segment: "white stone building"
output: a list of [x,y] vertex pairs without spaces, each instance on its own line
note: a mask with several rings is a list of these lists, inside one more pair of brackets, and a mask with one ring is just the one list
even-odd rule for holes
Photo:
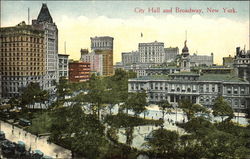
[[68,79],[69,73],[68,74],[69,66],[69,55],[65,54],[58,54],[58,77],[61,78],[59,77],[64,77]]
[[198,66],[202,65],[211,66],[213,65],[213,60],[214,56],[213,58],[213,53],[211,53],[211,56],[207,55],[198,55],[196,54],[190,55],[190,58],[191,66]]
[[214,103],[215,99],[219,96],[224,97],[226,101],[230,104],[233,109],[238,111],[242,111],[250,106],[250,83],[248,79],[250,75],[248,71],[249,61],[249,55],[242,53],[243,54],[238,53],[235,62],[236,69],[238,70],[242,69],[238,74],[238,76],[232,75],[231,73],[223,74],[203,73],[201,74],[193,72],[190,72],[190,68],[188,57],[188,49],[185,42],[185,46],[182,51],[181,63],[180,65],[182,70],[178,73],[174,73],[167,75],[159,75],[139,77],[134,79],[129,79],[128,88],[128,92],[136,92],[145,91],[147,94],[147,101],[155,103],[165,99],[175,106],[178,106],[178,102],[182,99],[190,99],[193,103],[197,103],[207,107],[211,107]]
[[58,67],[58,30],[56,25],[53,21],[48,8],[46,4],[45,5],[44,2],[37,18],[38,19],[32,20],[32,25],[38,28],[45,30],[45,38],[44,43],[46,50],[46,55],[45,59],[46,63],[46,72],[44,78],[44,82],[43,89],[46,89],[52,91],[50,92],[54,92],[55,86],[55,82],[59,82],[58,71],[57,73]]
[[165,60],[165,62],[169,62],[174,61],[179,53],[179,48],[177,47],[170,47],[168,48],[164,48],[165,56],[164,62]]
[[124,65],[128,65],[136,63],[139,63],[140,59],[140,55],[138,51],[132,51],[130,52],[123,52],[122,55],[122,64]]
[[143,63],[163,63],[164,61],[165,54],[164,49],[164,44],[163,42],[159,42],[155,41],[156,42],[146,43],[139,43],[138,50],[139,50],[140,58],[140,62]]

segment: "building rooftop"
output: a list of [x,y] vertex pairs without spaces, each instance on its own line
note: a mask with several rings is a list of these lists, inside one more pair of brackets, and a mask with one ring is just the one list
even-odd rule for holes
[[238,76],[234,76],[230,74],[202,74],[204,75],[200,76],[199,81],[217,81],[232,82],[246,82],[246,81],[242,79],[237,77]]
[[53,23],[53,20],[51,16],[48,8],[46,3],[44,3],[43,2],[42,7],[39,13],[37,20],[40,22],[46,22]]
[[[202,81],[210,81],[227,82],[235,82],[246,83],[250,83],[242,79],[237,77],[230,74],[202,74],[204,75],[200,75],[199,80],[198,78],[197,82]],[[176,79],[172,79],[169,75],[154,75],[152,76],[144,76],[132,79],[130,80],[171,80],[176,81]],[[190,72],[194,75],[199,75],[197,74],[196,74],[192,72]],[[185,73],[187,73],[186,71]]]
[[151,76],[144,76],[132,79],[130,80],[170,80],[171,78],[169,76],[165,75],[155,75]]
[[198,76],[200,75],[194,72],[180,72],[171,74],[169,75],[173,76],[177,76],[175,75],[180,76],[178,75],[182,76],[186,76],[184,75],[191,76]]

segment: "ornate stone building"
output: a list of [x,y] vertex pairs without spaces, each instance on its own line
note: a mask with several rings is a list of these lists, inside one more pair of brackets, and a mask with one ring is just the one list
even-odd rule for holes
[[214,104],[215,99],[219,96],[223,96],[228,103],[237,111],[242,111],[250,106],[250,83],[248,79],[250,75],[248,71],[249,69],[249,55],[242,52],[242,54],[238,53],[235,59],[235,66],[238,71],[237,77],[231,73],[226,73],[221,74],[210,72],[211,73],[206,72],[202,73],[198,72],[190,72],[189,58],[188,49],[185,41],[185,45],[182,51],[182,55],[180,63],[181,69],[179,73],[172,73],[168,75],[162,75],[146,76],[133,79],[129,79],[128,87],[128,91],[131,92],[146,91],[147,97],[148,102],[157,102],[161,100],[167,99],[171,103],[177,107],[179,100],[186,98],[190,99],[194,103],[198,103],[205,106],[210,107]]
[[44,35],[45,33],[44,39],[45,53],[45,61],[46,71],[44,79],[44,89],[51,90],[49,91],[54,92],[55,85],[56,84],[54,83],[59,81],[58,72],[57,73],[58,67],[58,30],[56,25],[53,21],[48,8],[46,4],[42,4],[42,7],[37,18],[38,19],[32,20],[32,25],[37,28],[45,30],[44,31]]

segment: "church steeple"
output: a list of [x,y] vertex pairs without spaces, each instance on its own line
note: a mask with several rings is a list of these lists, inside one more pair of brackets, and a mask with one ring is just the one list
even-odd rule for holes
[[39,13],[37,20],[39,22],[46,22],[53,23],[53,20],[50,14],[49,10],[47,6],[48,5],[44,3],[43,2],[42,7]]

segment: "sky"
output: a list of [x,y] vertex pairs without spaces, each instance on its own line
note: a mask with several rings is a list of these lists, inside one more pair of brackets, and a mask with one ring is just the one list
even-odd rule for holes
[[[59,1],[1,1],[1,27],[12,26],[16,25],[22,21],[28,22],[28,8],[30,8],[30,19],[36,19],[43,3],[47,3],[51,15],[59,30],[59,53],[65,53],[64,46],[66,40],[66,53],[69,54],[71,59],[79,60],[80,56],[80,48],[86,48],[90,50],[90,37],[99,36],[110,36],[114,37],[114,62],[121,62],[121,53],[138,50],[138,43],[145,42],[151,42],[155,41],[164,42],[165,47],[177,47],[181,50],[184,44],[186,29],[187,31],[187,44],[190,54],[196,53],[199,55],[210,55],[213,51],[214,55],[214,61],[217,65],[222,63],[222,57],[231,56],[235,55],[235,48],[239,46],[248,50],[250,41],[249,14],[249,1],[155,1]],[[203,10],[200,13],[196,12],[191,13],[183,12],[176,12],[177,7],[182,11],[189,10]],[[159,11],[155,13],[151,12],[152,8]],[[214,9],[214,12],[209,12],[209,9]]]

